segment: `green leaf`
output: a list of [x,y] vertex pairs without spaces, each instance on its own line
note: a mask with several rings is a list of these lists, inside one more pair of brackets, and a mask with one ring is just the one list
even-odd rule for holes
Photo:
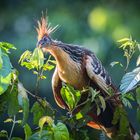
[[40,132],[37,132],[28,138],[28,140],[54,140],[53,133],[52,131],[42,130],[41,134]]
[[140,87],[136,89],[136,98],[138,105],[140,105]]
[[76,120],[78,120],[82,118],[83,118],[83,116],[81,112],[78,112],[76,115]]
[[21,99],[23,100],[23,116],[22,125],[23,125],[27,122],[29,114],[29,100],[25,98]]
[[120,107],[116,107],[112,122],[112,124],[113,124],[115,125],[119,123],[119,131],[117,135],[117,139],[122,138],[124,139],[126,135],[127,137],[128,133],[129,128],[128,130],[129,124],[129,123],[126,112],[124,109],[125,108]]
[[115,67],[114,66],[119,64],[122,68],[123,66],[120,62],[116,61],[114,61],[110,63],[111,67]]
[[13,121],[13,119],[9,118],[5,120],[4,123],[14,122]]
[[99,99],[101,103],[101,108],[102,106],[103,112],[106,108],[106,104],[104,98],[101,96],[99,96]]
[[71,111],[75,106],[75,99],[73,94],[69,89],[66,85],[66,88],[64,85],[61,89],[61,95],[63,99],[68,106]]
[[44,116],[45,111],[44,110],[41,105],[37,102],[35,102],[32,107],[31,110],[31,111],[33,114],[33,120],[34,124],[38,124],[39,120],[42,116]]
[[2,51],[0,47],[0,68],[1,70],[3,64],[2,55]]
[[99,93],[99,91],[96,91],[96,88],[95,90],[91,87],[89,87],[89,90],[92,96],[91,98],[91,102],[94,102],[95,100],[95,99]]
[[132,108],[132,106],[129,100],[134,101],[135,101],[134,96],[133,98],[133,93],[129,93],[121,95],[121,99],[123,103],[126,107]]
[[55,66],[53,65],[51,65],[47,63],[46,62],[43,66],[43,70],[47,71],[45,70],[52,71],[50,70],[54,69]]
[[124,93],[128,92],[134,88],[134,85],[135,87],[140,80],[140,67],[137,68],[132,71],[133,72],[126,73],[123,77],[121,81],[121,84],[120,89],[122,93]]
[[66,125],[60,122],[58,123],[57,124],[54,128],[54,140],[69,140],[69,133],[67,128]]
[[3,93],[5,94],[0,95],[0,115],[6,112],[8,108],[8,105],[9,101],[8,99],[9,97],[8,98],[9,94],[8,92]]
[[123,101],[124,106],[131,108],[132,108],[132,106],[130,102],[127,98],[122,98],[122,103]]
[[12,44],[5,42],[0,42],[0,48],[6,53],[10,53],[9,50],[12,49],[16,49],[13,44]]
[[118,107],[116,107],[115,110],[112,122],[113,125],[116,125],[118,123],[120,116],[120,108]]
[[99,116],[101,112],[101,110],[98,104],[96,104],[97,110],[97,116]]
[[21,62],[21,66],[22,64],[25,60],[29,61],[32,54],[31,51],[26,50],[20,57],[19,62],[20,64]]
[[136,66],[139,66],[140,64],[140,55],[139,55],[136,62]]
[[1,130],[0,133],[0,138],[8,138],[8,132],[5,130]]
[[133,98],[133,93],[132,92],[125,94],[122,96],[130,100],[135,101],[134,96]]
[[8,99],[9,100],[8,105],[8,114],[9,116],[13,116],[17,114],[20,107],[18,101],[18,88],[16,83],[15,85],[13,85],[12,89],[13,90],[9,89],[10,91]]
[[121,42],[126,42],[130,40],[130,38],[124,38],[119,40],[116,42],[123,43]]
[[48,116],[42,116],[44,117],[40,118],[39,123],[40,131],[42,131],[43,127],[46,122],[48,123],[48,125],[52,126],[54,122],[52,118]]
[[18,101],[21,106],[22,106],[23,112],[23,119],[22,124],[23,126],[26,122],[28,118],[29,114],[29,100],[25,89],[21,83],[18,83]]
[[12,67],[10,61],[10,60],[7,54],[3,53],[2,54],[3,65],[2,68],[0,70],[0,95],[6,91],[8,87],[11,82],[11,77]]
[[32,135],[32,131],[29,125],[27,124],[25,124],[24,128],[25,136],[25,140],[29,140],[27,139]]
[[54,117],[54,115],[55,111],[51,108],[50,104],[44,99],[38,99],[41,101],[39,103],[37,102],[34,103],[31,109],[31,113],[32,112],[34,117],[33,118],[34,124],[38,124],[40,118],[44,116],[49,116]]
[[22,138],[18,137],[12,137],[11,140],[24,140]]
[[74,95],[75,105],[76,106],[77,105],[81,98],[81,92],[79,90],[75,90],[71,85],[67,84],[67,87],[70,92]]
[[127,132],[128,134],[129,128],[128,130],[129,124],[129,122],[127,116],[125,112],[122,112],[120,120],[120,126],[119,135],[122,135],[124,137],[128,135]]
[[35,48],[35,49],[30,59],[31,63],[34,64],[35,67],[37,68],[41,68],[43,66],[44,62],[44,55],[41,49],[39,48]]
[[24,66],[30,70],[31,69],[37,68],[36,69],[38,70],[42,68],[44,63],[44,55],[41,49],[39,48],[35,48],[33,52],[33,53],[29,51],[28,50],[24,52],[21,56],[19,60],[19,64],[20,62],[21,66]]
[[138,122],[140,123],[140,109],[138,107],[137,110],[137,114],[136,114]]

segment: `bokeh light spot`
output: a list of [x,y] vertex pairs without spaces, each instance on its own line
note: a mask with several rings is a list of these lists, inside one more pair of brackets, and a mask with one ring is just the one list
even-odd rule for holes
[[127,36],[127,38],[130,34],[130,32],[128,28],[123,26],[119,26],[115,28],[112,34],[112,36],[114,40],[114,41],[118,40]]
[[90,27],[94,30],[100,31],[104,31],[105,27],[106,29],[107,19],[107,11],[105,9],[101,8],[99,8],[99,7],[91,11],[90,15],[89,13],[88,22]]

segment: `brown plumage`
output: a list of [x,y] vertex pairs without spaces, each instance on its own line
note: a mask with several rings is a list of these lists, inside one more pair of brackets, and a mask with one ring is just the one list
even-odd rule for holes
[[[107,90],[111,87],[115,94],[117,91],[115,87],[112,83],[111,77],[108,74],[97,57],[96,57],[94,53],[86,49],[80,47],[76,45],[66,44],[59,41],[54,40],[50,37],[50,33],[56,28],[49,28],[45,18],[41,17],[41,22],[38,22],[38,26],[37,30],[38,34],[38,47],[42,48],[43,52],[48,52],[55,58],[56,62],[56,67],[55,71],[53,75],[52,82],[53,93],[57,104],[63,109],[67,109],[67,106],[61,96],[60,91],[63,82],[67,83],[71,85],[76,89],[80,90],[84,88],[84,87],[91,86],[95,89],[99,90],[104,97],[108,96],[107,95]],[[99,116],[97,116],[95,112],[94,114],[94,108],[92,112],[92,109],[88,114],[93,117],[93,121],[89,122],[87,125],[96,129],[99,129],[105,131],[107,136],[111,138],[116,134],[118,129],[118,125],[113,125],[112,123],[113,115],[116,106],[122,106],[121,102],[120,102],[119,98],[115,98],[111,101],[106,102],[106,108],[104,112],[103,110]],[[136,139],[132,136],[134,136],[135,132],[130,130],[130,132],[129,136],[126,136],[126,139]]]

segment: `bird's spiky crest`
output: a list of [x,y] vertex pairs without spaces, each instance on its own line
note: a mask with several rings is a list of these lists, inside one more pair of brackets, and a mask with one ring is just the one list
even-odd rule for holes
[[38,40],[40,40],[44,35],[49,36],[51,32],[52,34],[53,30],[54,32],[55,30],[58,26],[58,25],[53,28],[52,26],[51,28],[49,23],[48,25],[48,21],[44,15],[43,14],[40,21],[38,20],[37,24],[38,22],[38,27],[36,27],[36,30],[38,34]]

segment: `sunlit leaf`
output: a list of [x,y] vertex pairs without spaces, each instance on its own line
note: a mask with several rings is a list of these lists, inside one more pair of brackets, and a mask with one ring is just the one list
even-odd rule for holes
[[24,66],[30,70],[36,68],[37,70],[41,68],[43,66],[44,62],[44,55],[41,49],[39,48],[35,48],[33,52],[33,53],[27,50],[22,54],[19,60],[19,64],[20,62],[21,66]]
[[71,111],[74,107],[75,105],[75,99],[73,94],[69,89],[68,87],[63,86],[61,89],[61,94],[63,99],[68,106]]
[[121,81],[121,84],[120,89],[122,93],[124,93],[128,92],[133,89],[140,80],[140,67],[137,68],[132,71],[133,72],[126,73],[123,77]]
[[0,70],[0,95],[6,91],[8,87],[11,82],[11,77],[12,67],[10,61],[10,60],[7,54],[3,53],[2,55],[3,65],[1,69]]
[[12,122],[14,120],[10,118],[7,119],[3,122],[5,123]]
[[44,117],[40,118],[39,123],[40,131],[42,131],[43,127],[46,122],[51,126],[52,126],[54,122],[52,118],[49,116],[42,116]]
[[81,112],[78,112],[76,115],[76,119],[78,120],[82,118],[83,118],[83,116]]
[[0,47],[0,68],[1,70],[3,64],[2,55],[2,51]]
[[36,68],[39,68],[37,67],[41,68],[43,66],[44,62],[44,55],[41,49],[39,48],[35,48],[35,50],[34,50],[32,55],[30,59],[31,63],[33,63]]
[[6,53],[10,53],[9,50],[12,49],[16,49],[13,44],[5,42],[0,42],[0,48]]
[[24,129],[25,136],[25,140],[29,140],[27,139],[32,135],[32,131],[29,125],[27,124],[25,124]]
[[56,66],[52,65],[51,65],[47,63],[43,65],[43,70],[45,70],[46,72],[46,70],[50,71]]
[[81,92],[79,90],[75,90],[73,87],[68,84],[67,83],[67,87],[70,92],[74,95],[75,104],[74,105],[76,106],[80,100],[81,96]]
[[136,66],[139,66],[140,64],[140,55],[139,55],[136,62]]
[[117,61],[114,61],[110,63],[111,67],[114,67],[116,65],[120,65],[122,68],[123,66],[121,63]]
[[130,38],[124,38],[119,40],[116,42],[123,43],[121,42],[126,42],[130,40]]
[[20,56],[19,63],[21,63],[22,66],[22,63],[25,61],[23,60],[28,60],[28,62],[32,54],[31,51],[27,50]]

